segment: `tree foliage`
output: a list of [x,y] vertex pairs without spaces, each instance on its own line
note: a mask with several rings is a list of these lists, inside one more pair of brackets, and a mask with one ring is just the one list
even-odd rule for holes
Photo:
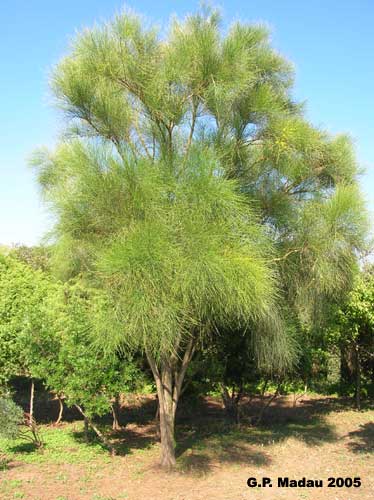
[[271,46],[267,30],[263,26],[235,23],[224,35],[218,12],[208,9],[179,21],[174,19],[165,38],[136,15],[125,12],[107,24],[83,31],[76,39],[69,55],[58,64],[52,76],[52,89],[67,121],[66,133],[54,151],[40,150],[33,158],[45,199],[57,219],[54,231],[55,266],[63,276],[70,277],[82,273],[91,285],[103,290],[107,297],[97,305],[95,317],[97,341],[110,353],[122,348],[142,349],[146,353],[156,381],[159,396],[164,465],[174,465],[174,417],[184,375],[194,351],[201,340],[221,329],[251,333],[253,353],[260,364],[289,366],[291,350],[281,308],[298,322],[308,323],[327,300],[334,300],[352,284],[357,254],[364,244],[366,220],[357,185],[358,169],[349,139],[344,136],[334,138],[310,125],[303,117],[302,107],[291,99],[292,68]]
[[92,311],[93,292],[89,291],[78,282],[61,286],[45,305],[43,313],[43,321],[31,344],[30,348],[38,361],[33,367],[34,376],[42,379],[47,388],[65,400],[68,406],[79,405],[90,418],[106,414],[111,408],[114,399],[122,393],[133,392],[144,382],[144,378],[136,364],[130,356],[113,353],[107,354],[93,344],[91,319]]
[[360,406],[360,393],[364,391],[373,395],[374,391],[374,276],[372,266],[368,266],[361,274],[356,281],[355,287],[350,293],[346,301],[340,308],[337,314],[336,319],[335,328],[331,329],[331,337],[336,344],[340,347],[342,356],[342,362],[349,374],[347,382],[354,380],[357,405]]
[[[1,342],[0,357],[1,390],[5,393],[10,380],[15,377],[22,376],[41,380],[45,387],[62,399],[70,406],[79,405],[90,418],[107,413],[111,409],[115,400],[120,394],[136,390],[144,382],[144,378],[135,362],[129,355],[113,353],[107,354],[93,345],[92,332],[93,327],[91,319],[93,308],[94,294],[78,282],[64,284],[55,282],[43,271],[37,270],[11,256],[1,256],[0,265],[0,335]],[[32,251],[24,250],[24,255],[33,255]]]
[[9,256],[0,256],[0,341],[1,345],[0,356],[0,386],[6,385],[11,377],[18,375],[30,376],[31,366],[35,363],[29,348],[32,339],[32,332],[38,329],[43,317],[42,309],[44,300],[53,289],[53,285],[41,271],[37,271]]

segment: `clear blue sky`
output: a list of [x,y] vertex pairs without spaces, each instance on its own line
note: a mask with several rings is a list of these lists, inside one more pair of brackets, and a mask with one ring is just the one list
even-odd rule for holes
[[[48,74],[50,69],[67,50],[69,41],[76,31],[97,21],[108,19],[125,5],[120,0],[1,0],[0,12],[0,243],[38,243],[48,224],[48,218],[41,205],[37,188],[30,170],[27,166],[27,159],[34,148],[43,144],[52,146],[57,136],[59,127],[59,116],[50,106],[51,99],[48,93]],[[226,23],[239,18],[244,21],[263,21],[268,23],[272,30],[273,45],[295,64],[296,74],[295,98],[307,102],[308,117],[316,124],[323,126],[333,133],[346,131],[355,139],[358,157],[366,171],[362,184],[370,209],[374,210],[374,0],[231,0],[219,2]],[[136,0],[125,4],[163,26],[171,14],[183,15],[198,6],[198,2],[182,1],[156,1]]]

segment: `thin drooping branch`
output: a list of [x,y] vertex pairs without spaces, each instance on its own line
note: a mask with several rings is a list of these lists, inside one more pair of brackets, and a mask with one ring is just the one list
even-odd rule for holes
[[75,404],[75,406],[84,418],[86,423],[87,422],[97,435],[99,438],[109,450],[110,452],[113,457],[116,453],[115,449],[108,440],[105,436],[95,425],[92,421],[85,413],[81,407],[79,405]]
[[97,126],[91,116],[91,112],[85,109],[84,108],[83,113],[76,115],[76,117],[80,120],[85,121],[93,130],[95,134],[99,137],[103,136],[104,137],[114,145],[119,155],[121,156],[121,143],[120,139],[113,134],[109,135],[105,134],[105,136],[102,132]]
[[157,124],[162,123],[166,127],[167,125],[163,115],[158,109],[152,108],[147,104],[147,100],[145,96],[144,91],[135,83],[124,77],[115,80],[121,85],[140,102],[146,111],[152,121]]

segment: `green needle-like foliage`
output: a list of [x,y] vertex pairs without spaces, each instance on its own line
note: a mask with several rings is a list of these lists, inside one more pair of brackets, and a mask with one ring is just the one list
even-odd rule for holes
[[[93,265],[90,269],[94,280],[107,288],[108,301],[101,316],[105,329],[111,332],[104,342],[110,351],[126,344],[134,348],[145,348],[157,359],[168,357],[176,350],[176,344],[193,332],[207,333],[216,326],[236,322],[245,328],[250,320],[254,323],[267,320],[275,297],[275,275],[267,263],[271,255],[271,244],[258,223],[255,216],[243,197],[237,193],[235,182],[225,179],[221,168],[212,151],[193,147],[183,170],[176,178],[161,161],[120,157],[95,145],[86,146],[80,141],[74,141],[61,147],[50,159],[41,175],[48,179],[49,188],[59,220],[56,229],[61,236],[61,251],[65,252],[70,242],[76,245],[77,257],[84,255],[84,266]],[[112,308],[113,314],[108,314],[108,307]]]
[[290,64],[272,49],[266,28],[236,23],[223,36],[218,13],[209,9],[180,21],[174,20],[166,37],[161,37],[158,31],[133,14],[123,13],[107,24],[84,31],[75,40],[71,52],[54,70],[51,87],[67,119],[66,133],[54,152],[40,151],[35,157],[40,185],[55,217],[55,262],[61,273],[69,276],[79,273],[105,292],[105,300],[98,303],[95,319],[97,341],[111,351],[128,346],[145,350],[158,387],[164,466],[174,465],[173,438],[175,412],[185,371],[199,340],[221,329],[252,334],[254,354],[266,368],[280,368],[290,363],[290,345],[279,310],[280,296],[293,316],[307,317],[320,297],[350,284],[356,251],[361,248],[365,230],[356,182],[357,169],[349,141],[344,137],[335,139],[309,125],[302,117],[302,108],[291,100],[292,70]]

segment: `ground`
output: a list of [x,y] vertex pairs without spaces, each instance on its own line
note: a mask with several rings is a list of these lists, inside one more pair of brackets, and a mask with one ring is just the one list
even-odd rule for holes
[[[127,423],[123,431],[111,435],[119,454],[113,458],[95,441],[88,444],[84,441],[82,421],[68,422],[59,427],[44,425],[42,431],[47,446],[41,454],[27,444],[0,442],[9,461],[0,471],[0,500],[20,499],[33,500],[201,500],[209,499],[226,500],[320,499],[347,500],[374,498],[374,411],[368,407],[359,412],[352,409],[349,402],[333,398],[316,396],[306,398],[294,407],[292,398],[280,398],[269,410],[261,426],[250,425],[250,413],[255,412],[260,403],[252,400],[243,409],[244,416],[241,425],[235,426],[226,422],[219,401],[211,398],[195,404],[188,412],[181,409],[178,426],[177,469],[170,474],[160,470],[157,464],[159,452],[156,426],[153,421],[154,401],[144,400],[130,406],[125,412]],[[278,488],[277,477],[323,479],[323,488]],[[328,477],[361,478],[362,487],[327,487]],[[247,481],[249,477],[272,478],[273,487],[248,488]]]

